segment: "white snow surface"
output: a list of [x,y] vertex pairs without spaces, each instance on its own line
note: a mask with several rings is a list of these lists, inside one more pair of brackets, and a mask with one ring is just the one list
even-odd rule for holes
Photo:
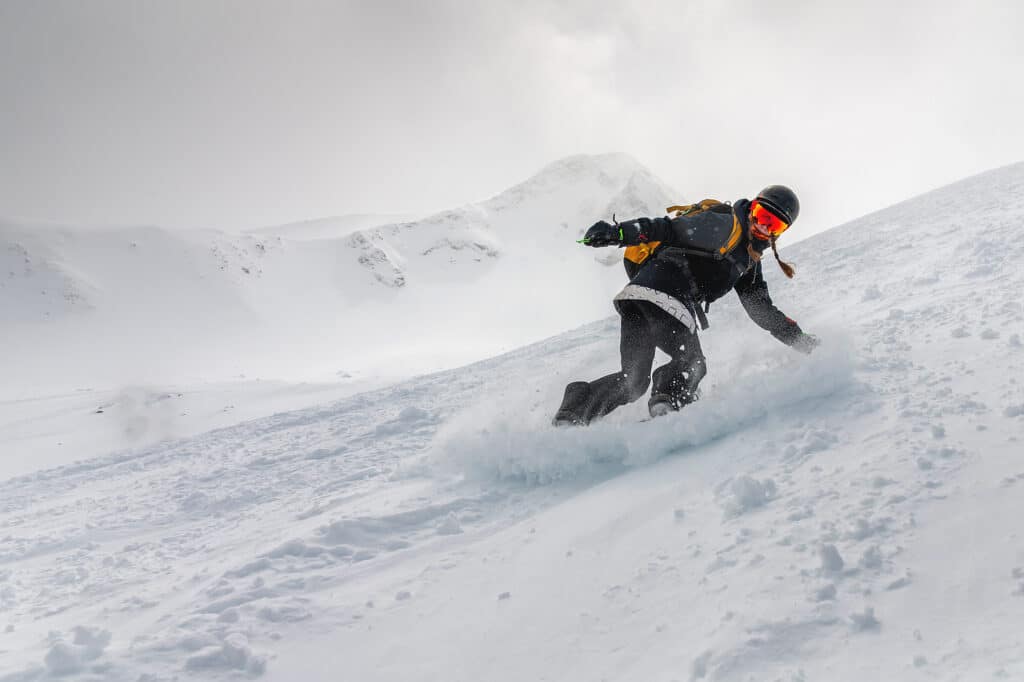
[[[1024,346],[1024,164],[989,172],[830,230],[781,251],[798,269],[791,282],[766,261],[773,299],[825,343],[809,357],[792,352],[753,325],[732,299],[714,304],[703,344],[710,365],[701,400],[680,413],[642,423],[643,400],[586,429],[554,429],[547,424],[567,381],[597,378],[618,365],[617,319],[603,319],[493,358],[306,407],[128,450],[106,453],[0,480],[0,680],[547,680],[744,681],[1024,679],[1024,502]],[[467,278],[498,267],[488,254],[515,227],[468,227],[464,215],[443,258],[463,259]],[[412,228],[396,226],[363,237],[393,266],[414,282],[440,273],[390,247]],[[105,285],[74,279],[82,299],[54,298],[47,306],[15,308],[16,315],[78,315],[79,300],[101,301]],[[60,291],[69,271],[49,262],[32,271]],[[603,268],[581,246],[559,272]],[[488,216],[519,205],[513,190],[486,208]],[[525,196],[544,196],[542,183],[521,188]],[[563,228],[570,242],[581,225],[570,222]],[[556,256],[537,253],[537,260],[554,268]]]
[[[609,314],[609,297],[621,283],[621,266],[606,253],[582,252],[575,240],[597,219],[659,214],[681,198],[628,155],[573,156],[551,164],[530,179],[486,201],[438,213],[418,221],[350,229],[376,220],[346,217],[237,234],[213,230],[180,231],[151,227],[81,229],[0,221],[0,368],[4,378],[0,399],[34,397],[46,392],[68,394],[82,388],[102,389],[251,379],[323,382],[385,376],[395,378],[462,365],[504,352]],[[607,260],[607,267],[594,267],[594,258]]]
[[277,226],[255,228],[245,231],[270,237],[280,237],[293,240],[309,241],[341,238],[361,230],[366,230],[389,224],[415,221],[417,217],[404,214],[352,214],[328,218],[303,221]]

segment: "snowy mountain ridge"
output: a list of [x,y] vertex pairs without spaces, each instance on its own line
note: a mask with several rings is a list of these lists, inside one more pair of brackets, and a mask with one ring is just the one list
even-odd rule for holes
[[[574,294],[562,306],[537,309],[530,292],[549,291],[565,282],[608,291],[619,284],[620,271],[590,268],[574,239],[595,220],[616,211],[662,212],[670,194],[659,181],[628,156],[576,156],[555,163],[523,183],[487,201],[447,211],[420,220],[351,231],[346,220],[235,235],[212,230],[174,231],[151,227],[76,230],[72,228],[0,222],[0,318],[9,330],[0,355],[11,384],[37,386],[42,378],[31,360],[41,349],[62,366],[51,374],[74,385],[96,385],[111,381],[166,382],[185,371],[208,378],[247,375],[294,378],[299,371],[317,379],[364,371],[341,363],[355,356],[362,365],[385,371],[401,353],[406,372],[446,366],[528,342],[598,317],[607,307],[599,298]],[[410,358],[400,341],[409,327],[423,330],[421,359]],[[278,350],[302,347],[300,364]],[[348,231],[339,237],[309,238],[333,230]],[[71,349],[62,344],[65,337],[78,340]]]
[[[673,200],[673,191],[627,154],[607,154],[598,156],[577,155],[554,162],[529,179],[486,201],[439,213],[419,221],[382,226],[356,233],[349,240],[349,244],[363,251],[359,258],[360,264],[372,271],[379,282],[392,287],[404,286],[408,280],[436,280],[446,264],[470,270],[471,275],[441,276],[443,280],[468,283],[495,265],[502,254],[510,254],[517,259],[541,259],[547,265],[570,258],[579,251],[572,239],[559,239],[559,231],[579,234],[597,219],[618,216],[660,215]],[[537,248],[537,241],[545,242],[542,249]]]
[[381,225],[413,221],[416,217],[409,215],[373,214],[351,214],[326,218],[314,219],[281,225],[268,226],[244,230],[245,233],[254,234],[266,237],[280,237],[286,240],[305,241],[336,239],[345,237],[356,231],[365,230]]

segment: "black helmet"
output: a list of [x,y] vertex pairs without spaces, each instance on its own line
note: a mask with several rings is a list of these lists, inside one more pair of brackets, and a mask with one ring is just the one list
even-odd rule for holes
[[763,189],[755,198],[790,225],[796,220],[799,214],[799,201],[794,193],[790,188],[780,185],[772,185]]

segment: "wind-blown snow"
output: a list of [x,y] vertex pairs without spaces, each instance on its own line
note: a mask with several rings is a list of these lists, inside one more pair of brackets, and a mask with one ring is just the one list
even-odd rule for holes
[[[810,357],[791,352],[752,324],[733,299],[714,304],[702,342],[710,365],[701,401],[679,413],[640,424],[642,401],[587,429],[554,430],[546,424],[567,381],[594,378],[616,367],[618,323],[605,319],[477,363],[185,438],[0,480],[0,680],[92,679],[443,680],[959,680],[1024,678],[1024,548],[1020,541],[1024,377],[1023,164],[988,173],[860,219],[781,251],[798,269],[792,283],[767,266],[774,301],[825,343]],[[591,250],[574,252],[592,269]]]
[[533,391],[510,388],[501,394],[502,413],[494,415],[494,404],[488,401],[453,418],[439,434],[436,449],[438,459],[474,476],[517,479],[532,483],[547,483],[614,467],[646,466],[664,457],[720,439],[739,430],[774,420],[791,410],[805,410],[812,404],[844,392],[858,392],[853,382],[849,343],[836,336],[820,353],[804,361],[783,347],[769,347],[759,363],[723,368],[724,374],[710,379],[701,391],[704,399],[687,409],[688,419],[667,420],[656,429],[639,420],[646,417],[644,400],[619,411],[588,429],[548,429],[553,405],[557,406],[561,396],[551,392],[538,402]]

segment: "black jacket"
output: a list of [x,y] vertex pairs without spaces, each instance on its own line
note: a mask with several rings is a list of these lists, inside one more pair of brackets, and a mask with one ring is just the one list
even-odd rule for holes
[[725,295],[730,289],[736,291],[745,310],[754,322],[784,343],[791,344],[803,334],[796,322],[785,315],[774,305],[768,292],[760,261],[755,261],[748,252],[749,243],[757,253],[763,252],[770,243],[750,238],[748,218],[750,201],[742,198],[733,204],[732,210],[743,228],[741,241],[726,258],[719,260],[685,253],[672,245],[683,243],[683,231],[700,221],[703,214],[673,218],[642,218],[621,224],[624,243],[662,242],[651,256],[640,265],[625,261],[631,284],[647,287],[666,293],[693,307],[712,302]]

